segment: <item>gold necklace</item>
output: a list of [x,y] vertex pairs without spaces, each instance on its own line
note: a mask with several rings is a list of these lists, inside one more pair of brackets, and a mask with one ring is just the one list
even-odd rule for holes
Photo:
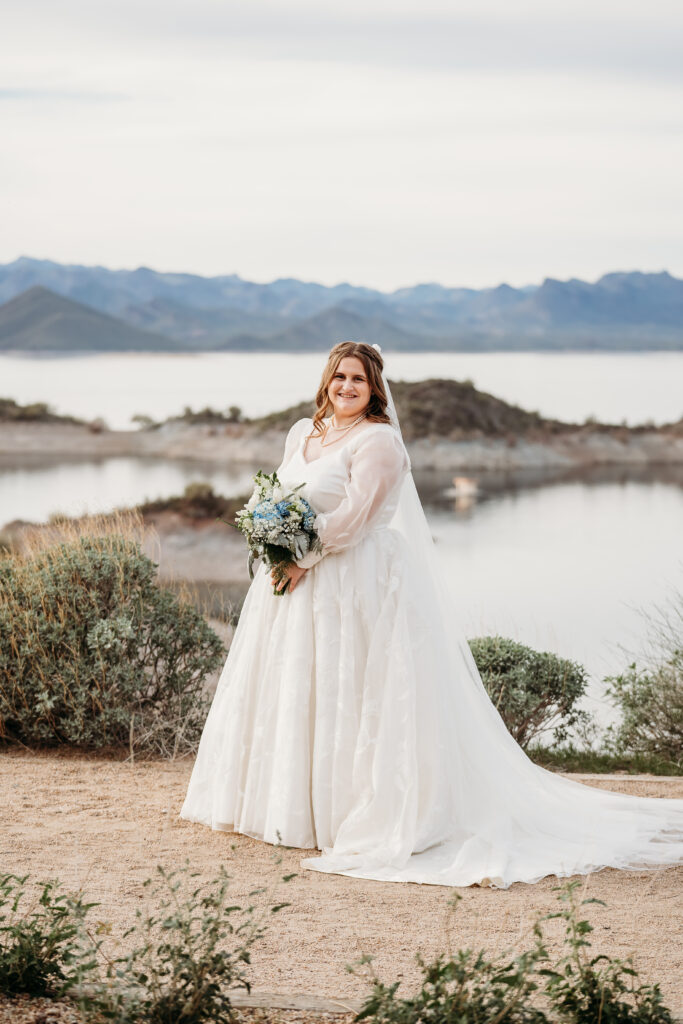
[[363,412],[359,417],[346,427],[341,428],[334,426],[333,429],[342,431],[337,438],[325,444],[324,440],[331,422],[334,418],[334,414],[326,425],[325,430],[321,439],[320,447],[327,447],[339,441],[344,435],[347,432],[354,426],[367,416],[367,412]]

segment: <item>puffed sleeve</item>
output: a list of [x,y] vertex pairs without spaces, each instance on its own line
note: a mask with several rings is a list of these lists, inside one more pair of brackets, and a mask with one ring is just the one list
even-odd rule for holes
[[282,460],[277,469],[278,476],[288,463],[289,463],[305,433],[308,425],[310,428],[311,420],[305,417],[295,422],[289,430],[285,442],[285,446]]
[[327,554],[335,553],[360,541],[372,528],[385,501],[400,481],[410,465],[408,456],[400,437],[392,428],[387,431],[367,431],[368,438],[360,436],[357,446],[352,452],[349,477],[345,485],[345,495],[338,506],[330,512],[317,514],[315,527],[322,543],[322,552],[312,550],[295,563],[301,568],[310,568]]

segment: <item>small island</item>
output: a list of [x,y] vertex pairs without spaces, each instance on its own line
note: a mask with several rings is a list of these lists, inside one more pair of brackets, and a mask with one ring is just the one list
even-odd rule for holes
[[[390,381],[404,437],[414,470],[514,470],[629,465],[683,464],[683,420],[658,426],[648,423],[634,426],[602,423],[590,419],[581,424],[546,418],[477,389],[470,381],[430,379],[418,382]],[[150,456],[248,464],[278,464],[287,431],[300,417],[313,415],[313,402],[303,402],[261,417],[247,418],[235,405],[224,411],[186,409],[184,413],[158,423],[141,414],[137,431],[109,430],[101,420],[86,422],[53,414],[43,403],[23,407],[9,399],[0,400],[0,455],[68,457]]]

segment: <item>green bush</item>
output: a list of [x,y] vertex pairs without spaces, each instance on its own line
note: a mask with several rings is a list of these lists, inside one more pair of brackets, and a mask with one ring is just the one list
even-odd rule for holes
[[566,885],[560,892],[559,899],[565,903],[565,908],[553,914],[546,915],[546,919],[561,918],[566,922],[565,937],[566,954],[553,966],[540,971],[546,980],[545,994],[553,1012],[553,1019],[572,1024],[675,1024],[670,1011],[663,1005],[659,985],[637,985],[638,975],[630,960],[613,959],[604,954],[589,957],[590,942],[587,937],[594,929],[587,920],[579,920],[579,907],[588,904],[605,905],[603,901],[593,898],[577,899],[576,890],[583,883],[575,881]]
[[607,694],[621,713],[621,722],[609,730],[608,745],[614,753],[653,756],[683,768],[683,650],[673,652],[665,661],[648,670],[638,668],[633,662],[623,674],[606,678]]
[[[187,863],[171,871],[158,866],[155,877],[146,881],[147,907],[136,912],[136,923],[123,937],[132,940],[132,948],[127,955],[115,956],[105,948],[110,927],[100,922],[94,930],[85,924],[92,906],[79,897],[58,893],[59,882],[42,883],[38,908],[24,909],[26,876],[0,875],[0,992],[70,999],[88,1019],[129,1024],[227,1024],[234,1019],[229,990],[240,987],[250,990],[248,975],[252,946],[265,934],[267,918],[289,904],[254,901],[266,888],[251,891],[246,907],[230,902],[229,878],[222,867],[214,878],[202,883]],[[591,922],[580,917],[580,907],[603,901],[577,898],[580,879],[556,888],[563,908],[534,922],[532,948],[517,954],[507,951],[495,957],[467,948],[428,963],[417,955],[423,983],[415,996],[405,999],[398,997],[399,981],[387,985],[368,967],[373,957],[365,956],[348,971],[368,970],[372,990],[355,1019],[385,1024],[602,1024],[674,1024],[657,985],[640,985],[632,960],[590,955]],[[544,941],[541,923],[554,918],[565,920],[565,952],[551,963]],[[449,905],[456,906],[462,897],[456,893]]]
[[[638,976],[630,960],[613,959],[605,955],[589,957],[591,923],[579,917],[579,908],[586,904],[605,904],[595,899],[578,900],[575,889],[583,883],[575,880],[557,888],[564,909],[544,916],[533,925],[534,943],[532,949],[518,954],[504,953],[493,959],[483,951],[460,950],[450,957],[439,956],[429,964],[418,954],[417,961],[422,974],[422,984],[415,997],[403,999],[396,995],[401,982],[385,985],[370,967],[368,977],[373,990],[354,1020],[368,1020],[380,1024],[560,1024],[674,1024],[670,1011],[663,1005],[659,986],[637,985]],[[550,963],[541,928],[542,921],[559,917],[565,920],[565,954],[554,963]],[[367,956],[348,968],[353,973],[366,968],[373,958]],[[456,906],[462,897],[457,893],[450,905]]]
[[63,416],[56,414],[48,404],[41,402],[37,402],[21,405],[13,399],[0,396],[0,422],[25,421],[50,422],[57,422],[83,425],[87,422],[70,416]]
[[[429,964],[418,954],[416,959],[422,974],[421,988],[414,998],[400,999],[396,994],[400,981],[387,986],[374,975],[372,993],[356,1017],[356,1021],[368,1019],[379,1024],[488,1024],[502,1020],[509,1024],[549,1024],[543,1011],[529,1004],[527,997],[539,987],[533,968],[536,962],[545,955],[539,938],[536,950],[511,957],[490,958],[484,951],[460,950],[451,958],[440,956]],[[366,963],[371,959],[366,957],[360,963]]]
[[80,897],[58,892],[58,883],[50,881],[40,883],[41,891],[37,905],[29,906],[25,888],[28,877],[4,874],[0,876],[0,991],[9,995],[24,993],[34,997],[47,996],[54,998],[66,994],[85,974],[94,969],[95,960],[87,955],[80,940],[82,924],[88,911],[94,904],[86,904]]
[[[124,1024],[197,1024],[207,1021],[221,1024],[234,1020],[228,989],[238,987],[251,989],[247,974],[251,948],[266,931],[263,913],[256,916],[254,904],[243,907],[230,902],[229,877],[222,866],[216,877],[209,882],[196,884],[187,896],[182,895],[182,884],[199,876],[186,865],[172,872],[158,866],[156,878],[145,881],[151,910],[137,912],[137,924],[129,933],[142,941],[129,954],[110,963],[106,978],[86,1001],[88,1007],[108,1019]],[[270,914],[289,904],[281,902],[269,908]],[[266,889],[258,889],[249,894],[249,898],[264,893]]]
[[227,498],[215,493],[211,484],[203,482],[194,482],[187,485],[182,496],[175,496],[143,502],[137,507],[142,514],[147,516],[166,511],[172,511],[192,519],[215,518],[224,518],[234,523],[235,514],[248,501],[249,495],[233,498]]
[[[59,882],[43,882],[38,910],[25,911],[27,876],[0,875],[0,992],[8,995],[25,994],[69,999],[86,1019],[131,1024],[226,1024],[234,1019],[229,990],[239,987],[251,990],[248,975],[252,946],[266,933],[266,919],[289,903],[270,904],[270,894],[257,905],[251,899],[267,892],[264,887],[251,892],[246,907],[230,902],[229,878],[222,866],[214,878],[202,883],[187,863],[172,871],[158,865],[155,877],[142,883],[147,891],[147,909],[136,912],[136,924],[123,935],[134,945],[128,954],[117,956],[106,947],[111,926],[101,922],[93,929],[85,920],[93,904],[59,891]],[[281,879],[287,881],[296,876],[289,874]],[[274,863],[282,863],[278,852]]]
[[155,584],[156,564],[143,554],[137,541],[115,534],[104,536],[81,536],[24,557],[10,555],[0,560],[0,736],[32,745],[61,743],[87,747],[119,746],[171,755],[196,748],[210,702],[203,688],[204,677],[221,663],[224,646],[195,607]]
[[578,664],[548,652],[538,652],[518,642],[498,636],[487,636],[469,641],[469,645],[487,691],[511,734],[523,748],[542,733],[552,728],[555,743],[561,743],[566,739],[570,729],[588,721],[589,715],[575,706],[586,691],[587,675],[584,668]]

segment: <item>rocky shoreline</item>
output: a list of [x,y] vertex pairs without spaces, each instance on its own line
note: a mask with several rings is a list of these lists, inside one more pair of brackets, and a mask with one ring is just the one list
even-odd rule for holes
[[[414,470],[511,470],[536,468],[629,465],[683,464],[683,431],[678,423],[668,427],[641,428],[584,426],[557,433],[534,432],[525,436],[464,436],[458,439],[429,436],[407,441],[407,446]],[[205,425],[171,421],[154,430],[115,431],[65,423],[29,422],[0,422],[0,457],[84,459],[128,456],[194,460],[219,463],[277,465],[283,450],[286,430],[274,428],[263,429],[251,424]]]
[[[487,436],[480,431],[461,432],[457,438],[431,434],[406,441],[421,494],[443,496],[448,477],[460,473],[476,476],[484,490],[544,484],[588,477],[657,476],[681,484],[683,473],[683,431],[680,424],[656,428],[627,428],[597,424],[559,430],[536,429],[521,435]],[[241,465],[250,469],[275,467],[281,460],[287,429],[282,423],[190,423],[172,419],[153,430],[116,431],[66,422],[14,421],[0,422],[0,467],[125,457],[193,460],[218,466]],[[206,588],[209,604],[241,602],[248,585],[243,539],[213,515],[182,515],[182,508],[161,505],[144,511],[144,522],[151,529],[143,543],[144,551],[158,563],[159,578],[168,582],[180,578]],[[24,535],[41,526],[17,520],[0,525],[0,541],[21,549]]]

